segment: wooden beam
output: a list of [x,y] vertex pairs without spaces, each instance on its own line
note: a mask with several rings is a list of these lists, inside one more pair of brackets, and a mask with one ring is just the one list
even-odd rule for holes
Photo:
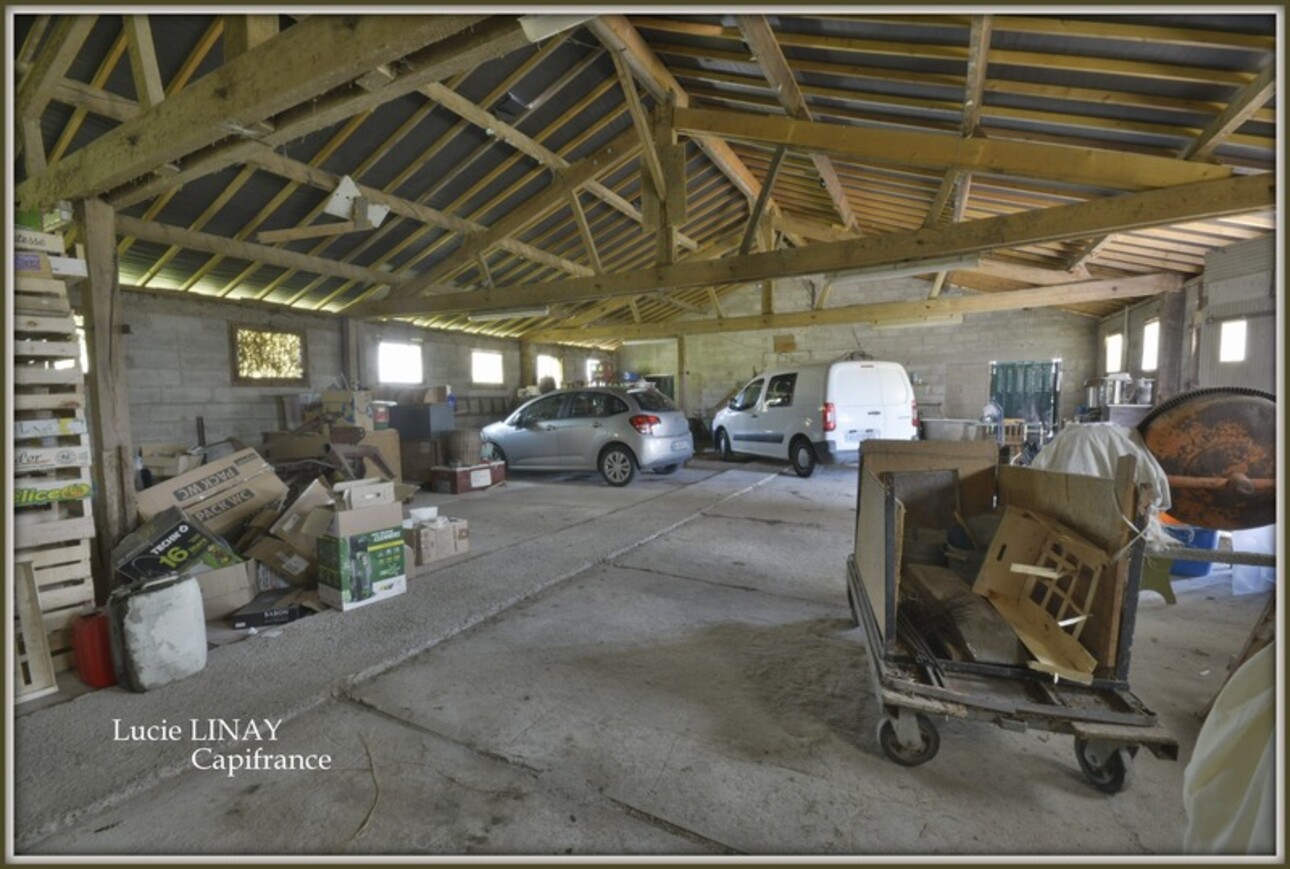
[[951,168],[946,172],[929,208],[928,212],[923,224],[924,227],[932,227],[941,222],[940,218],[947,204],[957,185],[961,172],[958,168]]
[[94,86],[70,79],[64,79],[57,86],[53,96],[53,100],[121,122],[129,121],[138,116],[141,110],[137,102]]
[[620,51],[610,46],[609,50],[628,109],[641,144],[642,162],[653,184],[657,196],[661,199],[666,196],[667,183],[659,156],[656,150],[651,127],[638,93],[630,70]]
[[409,276],[402,276],[267,246],[184,229],[159,223],[118,215],[116,219],[116,231],[123,236],[132,236],[142,240],[170,245],[315,273],[361,281],[365,283],[397,286],[409,280]]
[[227,14],[223,17],[225,21],[224,36],[224,54],[226,62],[241,55],[279,34],[279,18],[277,14],[253,14],[247,15]]
[[[421,88],[424,94],[467,120],[487,130],[491,130],[498,138],[557,173],[567,171],[571,165],[565,158],[446,87],[436,83]],[[608,205],[638,223],[643,222],[642,214],[635,206],[606,186],[593,180],[588,180],[585,185],[587,190]],[[680,236],[681,243],[691,249],[697,249],[698,243],[685,236]]]
[[576,190],[570,190],[567,195],[589,261],[595,273],[600,274],[605,272],[590,228]]
[[[375,92],[343,86],[274,118],[274,131],[260,141],[264,144],[277,147],[361,114],[416,90],[428,82],[438,81],[510,52],[529,43],[521,26],[514,18],[496,16],[403,59],[399,65],[401,73],[391,84]],[[180,162],[181,171],[173,176],[152,179],[127,186],[109,196],[109,202],[120,209],[145,201],[189,182],[245,161],[247,141],[234,141],[213,147]]]
[[151,26],[147,15],[132,14],[125,16],[124,26],[134,84],[139,105],[146,110],[158,105],[166,97],[158,65]]
[[[740,15],[735,17],[744,39],[769,82],[775,90],[780,103],[791,117],[808,121],[813,120],[812,113],[783,52],[765,17],[760,15]],[[845,228],[852,229],[856,226],[856,219],[843,185],[830,159],[822,154],[812,154],[811,159]]]
[[1088,240],[1070,257],[1066,261],[1065,265],[1067,270],[1071,271],[1084,268],[1086,264],[1099,254],[1113,239],[1113,234],[1106,234]]
[[91,442],[94,446],[92,507],[95,519],[96,550],[102,571],[96,571],[96,594],[101,600],[112,587],[114,574],[111,552],[116,543],[137,524],[130,411],[126,380],[119,375],[126,370],[126,360],[123,306],[119,284],[113,210],[101,200],[77,201],[74,212],[84,243],[88,278],[82,283],[81,302],[90,368],[87,386],[90,411]]
[[21,118],[19,121],[25,173],[29,178],[45,170],[47,164],[40,122],[38,118]]
[[35,58],[36,53],[53,17],[47,13],[35,16],[15,59],[15,66],[18,73],[18,81],[21,82],[21,77],[26,74]]
[[813,241],[831,242],[848,240],[856,237],[855,233],[831,225],[808,219],[781,213],[772,218],[772,223],[776,229],[788,235],[797,235]]
[[1258,211],[1274,206],[1277,178],[1267,173],[1132,194],[909,232],[701,262],[683,262],[667,267],[482,292],[449,294],[428,298],[410,298],[374,303],[352,312],[355,316],[388,316],[421,313],[481,310],[638,294],[663,289],[730,283],[744,283],[771,278],[834,273],[862,267],[911,265],[934,258],[965,255],[1142,228]]
[[1212,121],[1189,147],[1182,152],[1182,158],[1189,160],[1205,160],[1211,158],[1214,151],[1219,147],[1261,108],[1275,94],[1276,78],[1276,64],[1270,61],[1255,80],[1239,90],[1223,112]]
[[762,189],[750,214],[749,218],[739,250],[739,254],[747,254],[752,248],[753,244],[757,237],[766,206],[770,199],[776,178],[781,168],[788,149],[781,145],[775,151],[762,183]]
[[346,83],[379,63],[399,58],[444,39],[481,20],[479,16],[359,15],[313,16],[268,42],[233,60],[133,120],[122,124],[35,178],[27,179],[18,189],[18,198],[26,207],[43,207],[61,198],[73,199],[114,189],[227,137],[230,126],[246,127],[304,103]]
[[15,118],[39,118],[52,98],[58,84],[62,79],[97,21],[97,15],[66,14],[61,16],[30,68],[17,87]]
[[969,53],[966,78],[964,110],[961,128],[962,135],[966,138],[976,135],[982,112],[992,21],[992,15],[973,15],[969,35]]
[[355,219],[336,223],[317,224],[259,232],[256,237],[257,242],[264,244],[280,244],[299,240],[334,236],[373,229],[371,224],[365,221],[361,227]]
[[[358,190],[372,203],[389,207],[393,213],[430,225],[465,234],[483,231],[482,225],[358,183]],[[300,183],[309,185],[328,192],[335,190],[341,180],[338,176],[321,169],[286,157],[258,143],[249,143],[254,146],[248,149],[246,162]],[[497,245],[514,254],[575,275],[587,276],[594,273],[591,269],[545,252],[522,242],[511,240],[503,240]],[[470,257],[483,250],[468,251]]]
[[957,136],[887,129],[878,137],[869,130],[842,124],[808,122],[735,112],[677,108],[672,122],[677,132],[694,135],[715,135],[830,153],[850,159],[945,169],[952,167],[971,172],[982,172],[1050,179],[1124,189],[1164,187],[1232,177],[1230,168],[1151,155],[1013,140],[962,139]]
[[1083,304],[1092,302],[1138,298],[1176,291],[1182,287],[1183,277],[1175,274],[1154,274],[1120,279],[1092,281],[1079,284],[973,295],[863,304],[836,308],[700,320],[684,320],[636,325],[628,324],[567,330],[554,329],[528,333],[529,340],[549,342],[607,339],[623,340],[848,324],[874,324],[934,319],[947,316]]
[[956,273],[966,272],[980,274],[1035,285],[1057,285],[1090,278],[1085,269],[1075,274],[1065,270],[1043,268],[986,258],[981,260],[977,266],[971,269],[959,269]]

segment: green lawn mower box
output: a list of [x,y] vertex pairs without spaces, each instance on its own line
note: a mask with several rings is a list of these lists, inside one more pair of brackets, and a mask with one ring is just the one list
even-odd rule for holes
[[336,511],[326,531],[318,540],[319,597],[326,605],[344,611],[403,593],[406,587],[402,526],[402,505],[396,502],[363,509]]

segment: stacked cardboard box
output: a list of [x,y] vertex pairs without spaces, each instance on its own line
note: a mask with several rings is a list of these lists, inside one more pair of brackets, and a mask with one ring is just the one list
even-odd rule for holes
[[458,518],[438,517],[434,519],[424,521],[406,520],[403,526],[403,540],[412,552],[415,566],[419,567],[427,565],[433,562],[469,551],[469,528],[467,520]]

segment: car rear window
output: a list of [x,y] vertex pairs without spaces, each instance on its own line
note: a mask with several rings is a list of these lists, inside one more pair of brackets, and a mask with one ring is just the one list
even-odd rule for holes
[[642,390],[642,391],[630,393],[641,409],[648,411],[672,411],[677,409],[666,395],[656,390]]

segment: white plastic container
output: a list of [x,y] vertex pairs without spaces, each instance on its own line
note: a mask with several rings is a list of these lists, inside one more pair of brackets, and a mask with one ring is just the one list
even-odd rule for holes
[[170,576],[119,587],[110,594],[108,604],[113,661],[119,684],[132,691],[145,692],[204,670],[207,657],[206,629],[200,587],[195,576]]
[[[1232,588],[1235,595],[1265,592],[1273,589],[1276,584],[1276,571],[1274,567],[1235,564],[1232,570]],[[1260,528],[1232,531],[1232,547],[1234,552],[1270,554],[1275,553],[1275,524]]]

